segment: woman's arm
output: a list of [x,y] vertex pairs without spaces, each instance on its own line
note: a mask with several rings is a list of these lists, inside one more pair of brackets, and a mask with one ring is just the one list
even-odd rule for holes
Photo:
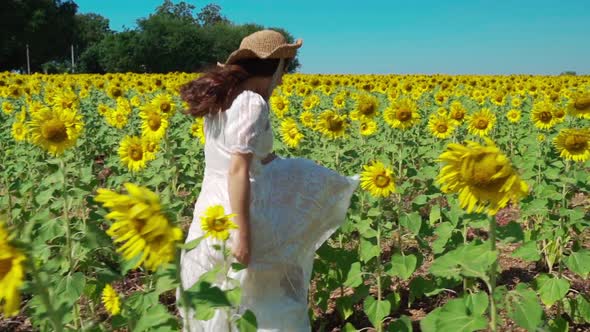
[[228,187],[230,206],[233,213],[237,214],[235,220],[238,227],[238,240],[232,251],[237,260],[244,265],[248,265],[250,258],[250,226],[249,217],[250,195],[249,164],[252,158],[252,153],[246,154],[232,154],[228,174]]

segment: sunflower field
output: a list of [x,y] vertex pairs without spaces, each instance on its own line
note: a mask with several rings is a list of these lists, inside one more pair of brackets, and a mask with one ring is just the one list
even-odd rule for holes
[[[355,194],[345,223],[317,252],[309,295],[309,312],[314,331],[590,331],[590,76],[307,75],[294,74],[286,76],[269,101],[277,155],[306,157],[346,175],[361,174],[361,185]],[[0,72],[0,331],[178,331],[182,325],[178,312],[185,307],[195,308],[198,319],[210,319],[215,311],[239,307],[240,287],[219,288],[212,283],[217,274],[244,267],[234,264],[217,268],[188,290],[179,286],[179,251],[194,248],[200,239],[184,243],[204,170],[203,121],[184,114],[186,106],[179,97],[179,88],[198,74],[21,75]],[[216,236],[225,255],[228,230],[235,227],[228,212],[216,205],[199,217],[208,236]],[[256,316],[249,310],[231,320],[240,331],[256,331]]]

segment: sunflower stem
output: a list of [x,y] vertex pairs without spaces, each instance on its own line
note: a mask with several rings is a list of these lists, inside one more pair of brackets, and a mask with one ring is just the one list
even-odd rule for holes
[[187,331],[191,331],[190,320],[190,309],[189,305],[190,303],[188,295],[185,290],[184,287],[181,274],[181,251],[177,250],[175,255],[176,271],[176,277],[179,283],[179,287],[180,297],[181,306],[185,316],[183,324],[185,325]]
[[[381,225],[380,218],[377,218],[377,245],[379,250],[378,251],[377,264],[378,264],[376,273],[377,285],[377,302],[378,306],[380,306],[381,300],[381,292],[382,294],[381,285]],[[378,332],[382,332],[382,326],[381,322],[379,322],[377,327],[376,327]]]
[[47,311],[48,316],[51,323],[53,325],[54,331],[59,332],[63,332],[63,326],[61,320],[54,307],[51,301],[51,298],[48,289],[45,284],[41,278],[37,269],[34,261],[30,261],[29,268],[33,277],[35,285],[37,289],[40,296],[41,300]]
[[[490,297],[490,328],[492,332],[497,331],[497,312],[495,300],[494,295],[496,284],[496,274],[498,263],[498,258],[496,257],[489,270],[490,290],[489,299]],[[494,216],[489,219],[489,237],[490,247],[491,251],[496,252],[496,220]]]
[[64,223],[66,235],[66,245],[67,257],[69,264],[69,275],[71,275],[74,267],[72,265],[73,261],[72,248],[72,244],[71,227],[69,217],[68,194],[67,181],[67,177],[66,164],[64,158],[59,158],[60,166],[63,175],[62,180],[62,187],[63,207],[63,211]]

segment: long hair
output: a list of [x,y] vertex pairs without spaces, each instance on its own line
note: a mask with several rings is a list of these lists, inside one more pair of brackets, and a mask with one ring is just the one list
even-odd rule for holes
[[243,82],[252,77],[270,77],[275,73],[280,62],[280,59],[262,59],[255,58],[251,59],[244,59],[230,65],[226,65],[222,67],[215,67],[207,71],[198,78],[182,86],[180,89],[181,98],[190,105],[186,113],[196,117],[201,117],[205,115],[223,111],[229,107],[237,95],[241,92],[240,87]]

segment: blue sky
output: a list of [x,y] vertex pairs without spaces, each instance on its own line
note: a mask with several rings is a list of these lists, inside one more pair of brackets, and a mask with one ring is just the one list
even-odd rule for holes
[[[341,1],[327,0],[186,0],[199,8],[210,2],[220,5],[225,16],[235,23],[257,23],[268,27],[279,26],[288,30],[296,37],[305,40],[299,54],[303,73],[397,73],[498,74],[522,73],[539,74],[557,74],[566,70],[576,71],[580,74],[590,74],[590,19],[589,0],[486,0],[427,0],[415,1],[385,0]],[[75,0],[81,13],[95,12],[109,18],[112,29],[120,31],[123,27],[134,28],[136,19],[148,16],[163,1],[159,0]]]

